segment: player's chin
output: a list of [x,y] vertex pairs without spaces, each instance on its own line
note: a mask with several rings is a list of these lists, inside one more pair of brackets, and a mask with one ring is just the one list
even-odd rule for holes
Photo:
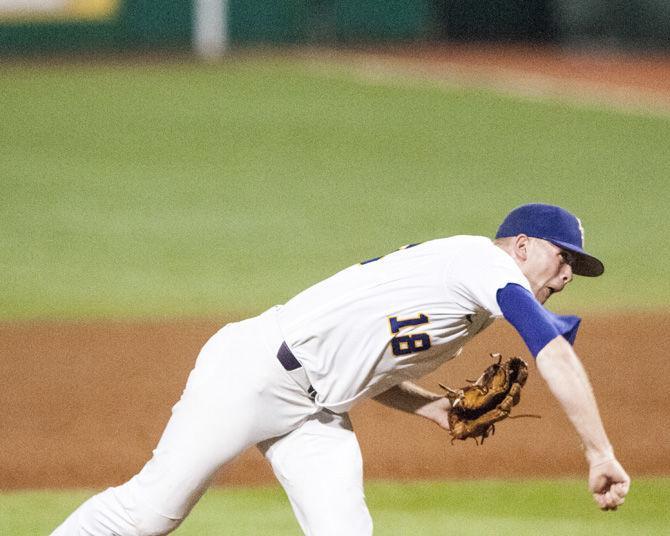
[[541,291],[542,298],[538,300],[541,301],[539,302],[543,304],[548,301],[550,297],[559,292],[563,289],[562,288],[552,287],[547,286],[549,287],[544,287]]
[[542,304],[545,304],[551,296],[553,294],[552,290],[545,287],[541,289],[538,293],[537,297],[538,301]]

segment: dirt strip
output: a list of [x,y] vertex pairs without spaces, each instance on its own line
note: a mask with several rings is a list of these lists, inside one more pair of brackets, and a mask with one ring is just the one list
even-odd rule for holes
[[[99,487],[118,483],[133,475],[148,458],[179,395],[199,348],[221,322],[182,322],[33,323],[0,325],[0,374],[4,386],[0,393],[0,488]],[[541,413],[542,419],[520,419],[501,424],[495,436],[478,448],[473,442],[450,445],[447,434],[418,418],[396,412],[367,401],[351,413],[364,453],[367,478],[427,478],[542,477],[584,474],[585,467],[575,435],[533,367],[519,413]],[[586,318],[576,345],[591,376],[612,441],[632,475],[670,474],[670,428],[657,425],[670,410],[666,384],[670,369],[665,349],[670,347],[670,314],[618,315]],[[518,336],[501,321],[474,340],[464,354],[421,383],[434,389],[438,381],[457,386],[473,376],[490,361],[489,351],[528,356]],[[220,474],[216,482],[228,484],[255,484],[274,480],[259,452],[253,448]]]
[[425,80],[451,87],[484,88],[507,94],[532,98],[553,99],[638,113],[665,116],[670,115],[670,55],[593,51],[580,51],[550,47],[512,46],[468,46],[447,44],[438,46],[389,47],[382,49],[342,50],[302,50],[295,53],[317,68],[325,63],[344,65],[362,79],[378,83],[407,83],[408,79]]

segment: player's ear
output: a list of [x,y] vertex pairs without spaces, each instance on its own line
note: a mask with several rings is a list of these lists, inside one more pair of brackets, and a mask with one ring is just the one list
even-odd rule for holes
[[524,234],[520,234],[514,237],[513,247],[515,254],[518,258],[524,261],[528,260],[529,252],[529,244],[530,240],[528,236]]

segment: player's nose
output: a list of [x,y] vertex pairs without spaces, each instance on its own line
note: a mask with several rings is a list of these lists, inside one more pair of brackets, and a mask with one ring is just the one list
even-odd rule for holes
[[564,284],[564,286],[571,282],[573,278],[573,273],[572,266],[568,264],[565,264],[562,268],[561,274],[561,278]]

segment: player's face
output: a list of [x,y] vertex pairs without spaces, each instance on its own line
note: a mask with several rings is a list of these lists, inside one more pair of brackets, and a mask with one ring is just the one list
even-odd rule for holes
[[573,254],[560,248],[546,240],[529,238],[527,245],[527,255],[524,272],[530,283],[534,294],[540,303],[544,304],[552,294],[562,291],[573,278],[572,265],[574,258]]

